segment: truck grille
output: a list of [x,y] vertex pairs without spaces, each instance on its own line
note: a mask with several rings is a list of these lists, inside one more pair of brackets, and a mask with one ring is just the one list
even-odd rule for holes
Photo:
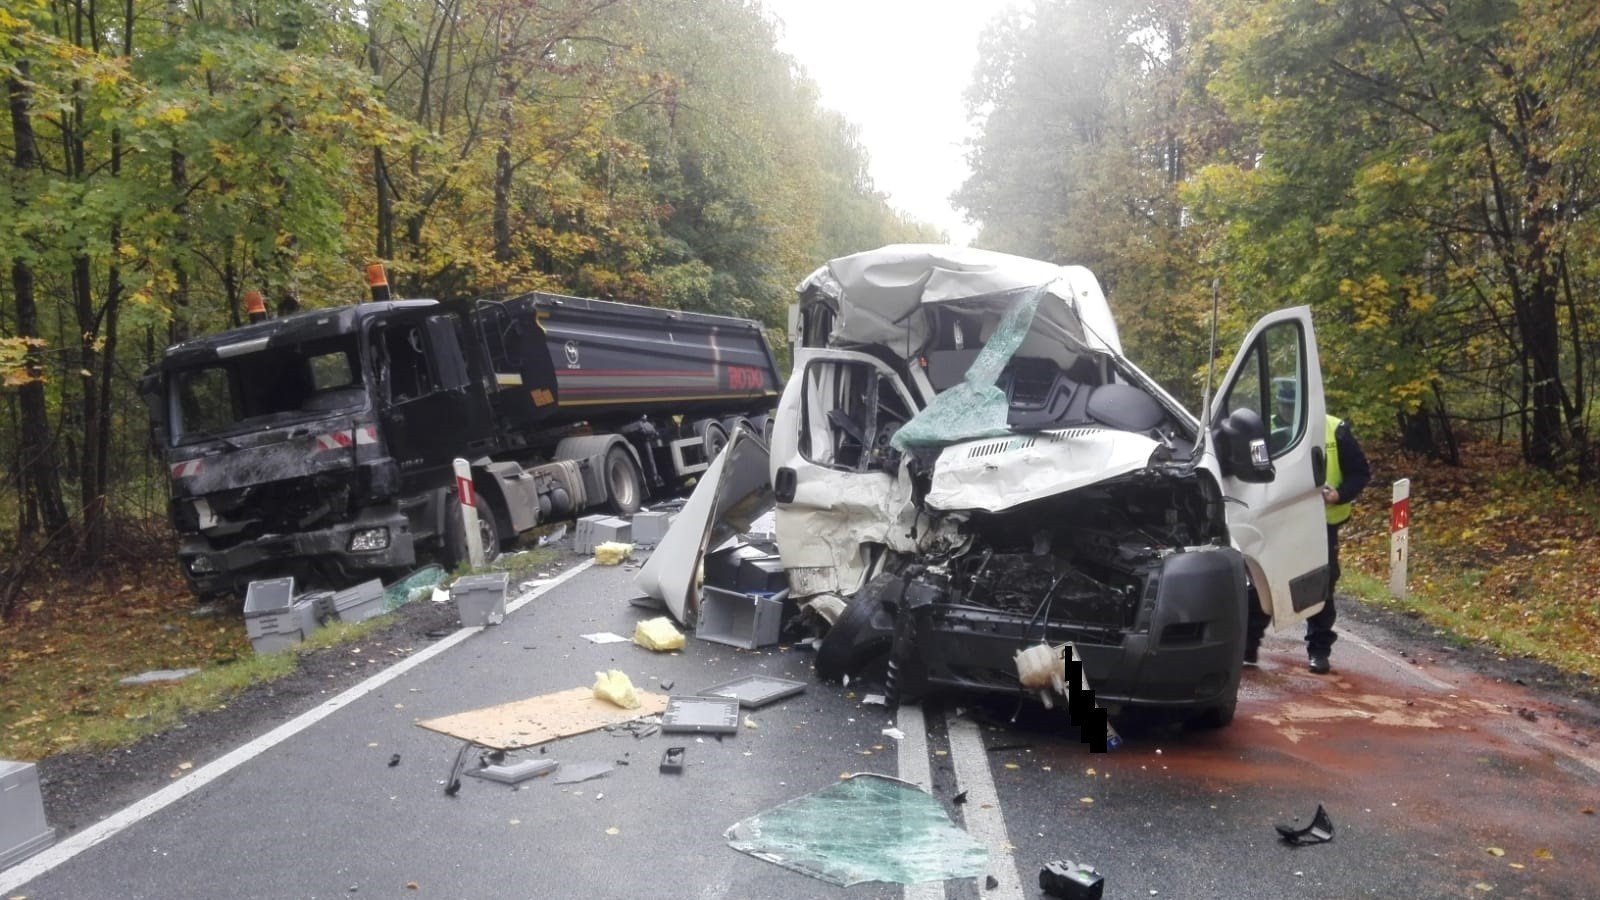
[[348,517],[351,491],[351,477],[347,472],[284,480],[217,492],[208,496],[212,509],[223,521],[237,524],[246,519],[245,528],[230,536],[237,540],[250,539],[264,534],[300,531]]

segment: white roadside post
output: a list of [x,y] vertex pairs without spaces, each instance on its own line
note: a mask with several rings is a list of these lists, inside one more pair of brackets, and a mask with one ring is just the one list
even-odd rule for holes
[[1390,551],[1390,571],[1389,591],[1394,598],[1405,599],[1407,592],[1407,563],[1409,539],[1409,479],[1401,479],[1393,483],[1390,529],[1391,542]]
[[471,567],[475,569],[482,568],[485,563],[474,490],[469,464],[464,458],[454,458],[453,464],[464,537]]

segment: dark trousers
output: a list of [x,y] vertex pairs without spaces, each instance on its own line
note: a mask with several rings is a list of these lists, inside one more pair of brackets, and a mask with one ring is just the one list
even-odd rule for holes
[[[1338,526],[1329,524],[1327,528],[1328,556],[1330,569],[1328,586],[1324,605],[1321,611],[1307,620],[1306,640],[1308,656],[1327,656],[1337,638],[1334,627],[1337,616],[1334,599],[1334,588],[1340,576]],[[1249,649],[1258,646],[1271,619],[1270,615],[1261,610],[1258,596],[1252,586],[1249,597],[1249,617],[1247,629],[1246,644]]]
[[1337,638],[1334,627],[1337,616],[1335,605],[1335,587],[1340,577],[1338,525],[1328,524],[1327,529],[1327,546],[1330,570],[1328,588],[1323,609],[1307,620],[1306,642],[1309,656],[1327,656]]

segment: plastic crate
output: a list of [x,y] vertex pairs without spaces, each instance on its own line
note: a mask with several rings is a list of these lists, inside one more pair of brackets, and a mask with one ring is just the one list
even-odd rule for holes
[[496,625],[504,620],[506,613],[505,596],[509,574],[502,572],[489,574],[468,576],[456,580],[451,587],[451,596],[456,604],[461,622],[464,626]]
[[309,594],[286,609],[267,613],[246,613],[245,623],[248,636],[258,654],[267,654],[277,652],[300,642],[311,635],[318,626],[318,614],[319,602],[316,594]]
[[384,614],[384,587],[381,581],[374,579],[333,594],[330,601],[332,617],[342,622],[350,623],[359,622]]
[[609,542],[624,543],[632,543],[632,525],[627,521],[616,517],[600,515],[585,516],[577,521],[574,542],[574,550],[579,553],[590,554],[600,544]]
[[706,585],[702,588],[700,608],[695,630],[696,638],[750,650],[778,643],[783,607],[783,594],[770,597],[761,597]]
[[295,593],[293,577],[280,578],[251,581],[248,586],[244,606],[244,613],[248,617],[254,614],[274,613],[287,610],[293,605]]
[[52,845],[56,832],[46,822],[37,770],[33,763],[0,760],[0,871]]

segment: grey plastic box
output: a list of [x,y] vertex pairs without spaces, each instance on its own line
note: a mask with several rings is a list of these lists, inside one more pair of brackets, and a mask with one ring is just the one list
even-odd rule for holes
[[451,587],[451,597],[456,603],[460,620],[464,626],[496,625],[504,620],[506,613],[505,597],[509,573],[498,572],[488,574],[468,576],[456,580]]
[[633,516],[631,524],[631,540],[639,544],[652,545],[658,544],[670,529],[677,513],[654,511],[641,511]]
[[381,615],[384,611],[384,587],[381,580],[373,579],[333,594],[331,600],[332,616],[342,622],[350,623],[359,622]]
[[754,596],[706,585],[702,589],[699,615],[694,634],[700,639],[748,649],[777,644],[781,623],[784,593],[768,598]]
[[320,605],[317,594],[309,594],[285,609],[267,613],[246,613],[245,621],[247,633],[257,653],[264,654],[277,652],[300,642],[312,635],[318,626],[318,613]]
[[46,822],[37,771],[35,764],[16,761],[0,760],[0,871],[48,847],[54,842],[55,832]]
[[592,553],[599,544],[609,542],[632,543],[632,527],[628,521],[616,517],[600,515],[582,517],[577,522],[573,548],[576,552],[585,554]]
[[292,607],[294,600],[294,579],[290,577],[250,581],[248,586],[244,606],[244,614],[248,617],[254,614],[274,613],[287,610]]

